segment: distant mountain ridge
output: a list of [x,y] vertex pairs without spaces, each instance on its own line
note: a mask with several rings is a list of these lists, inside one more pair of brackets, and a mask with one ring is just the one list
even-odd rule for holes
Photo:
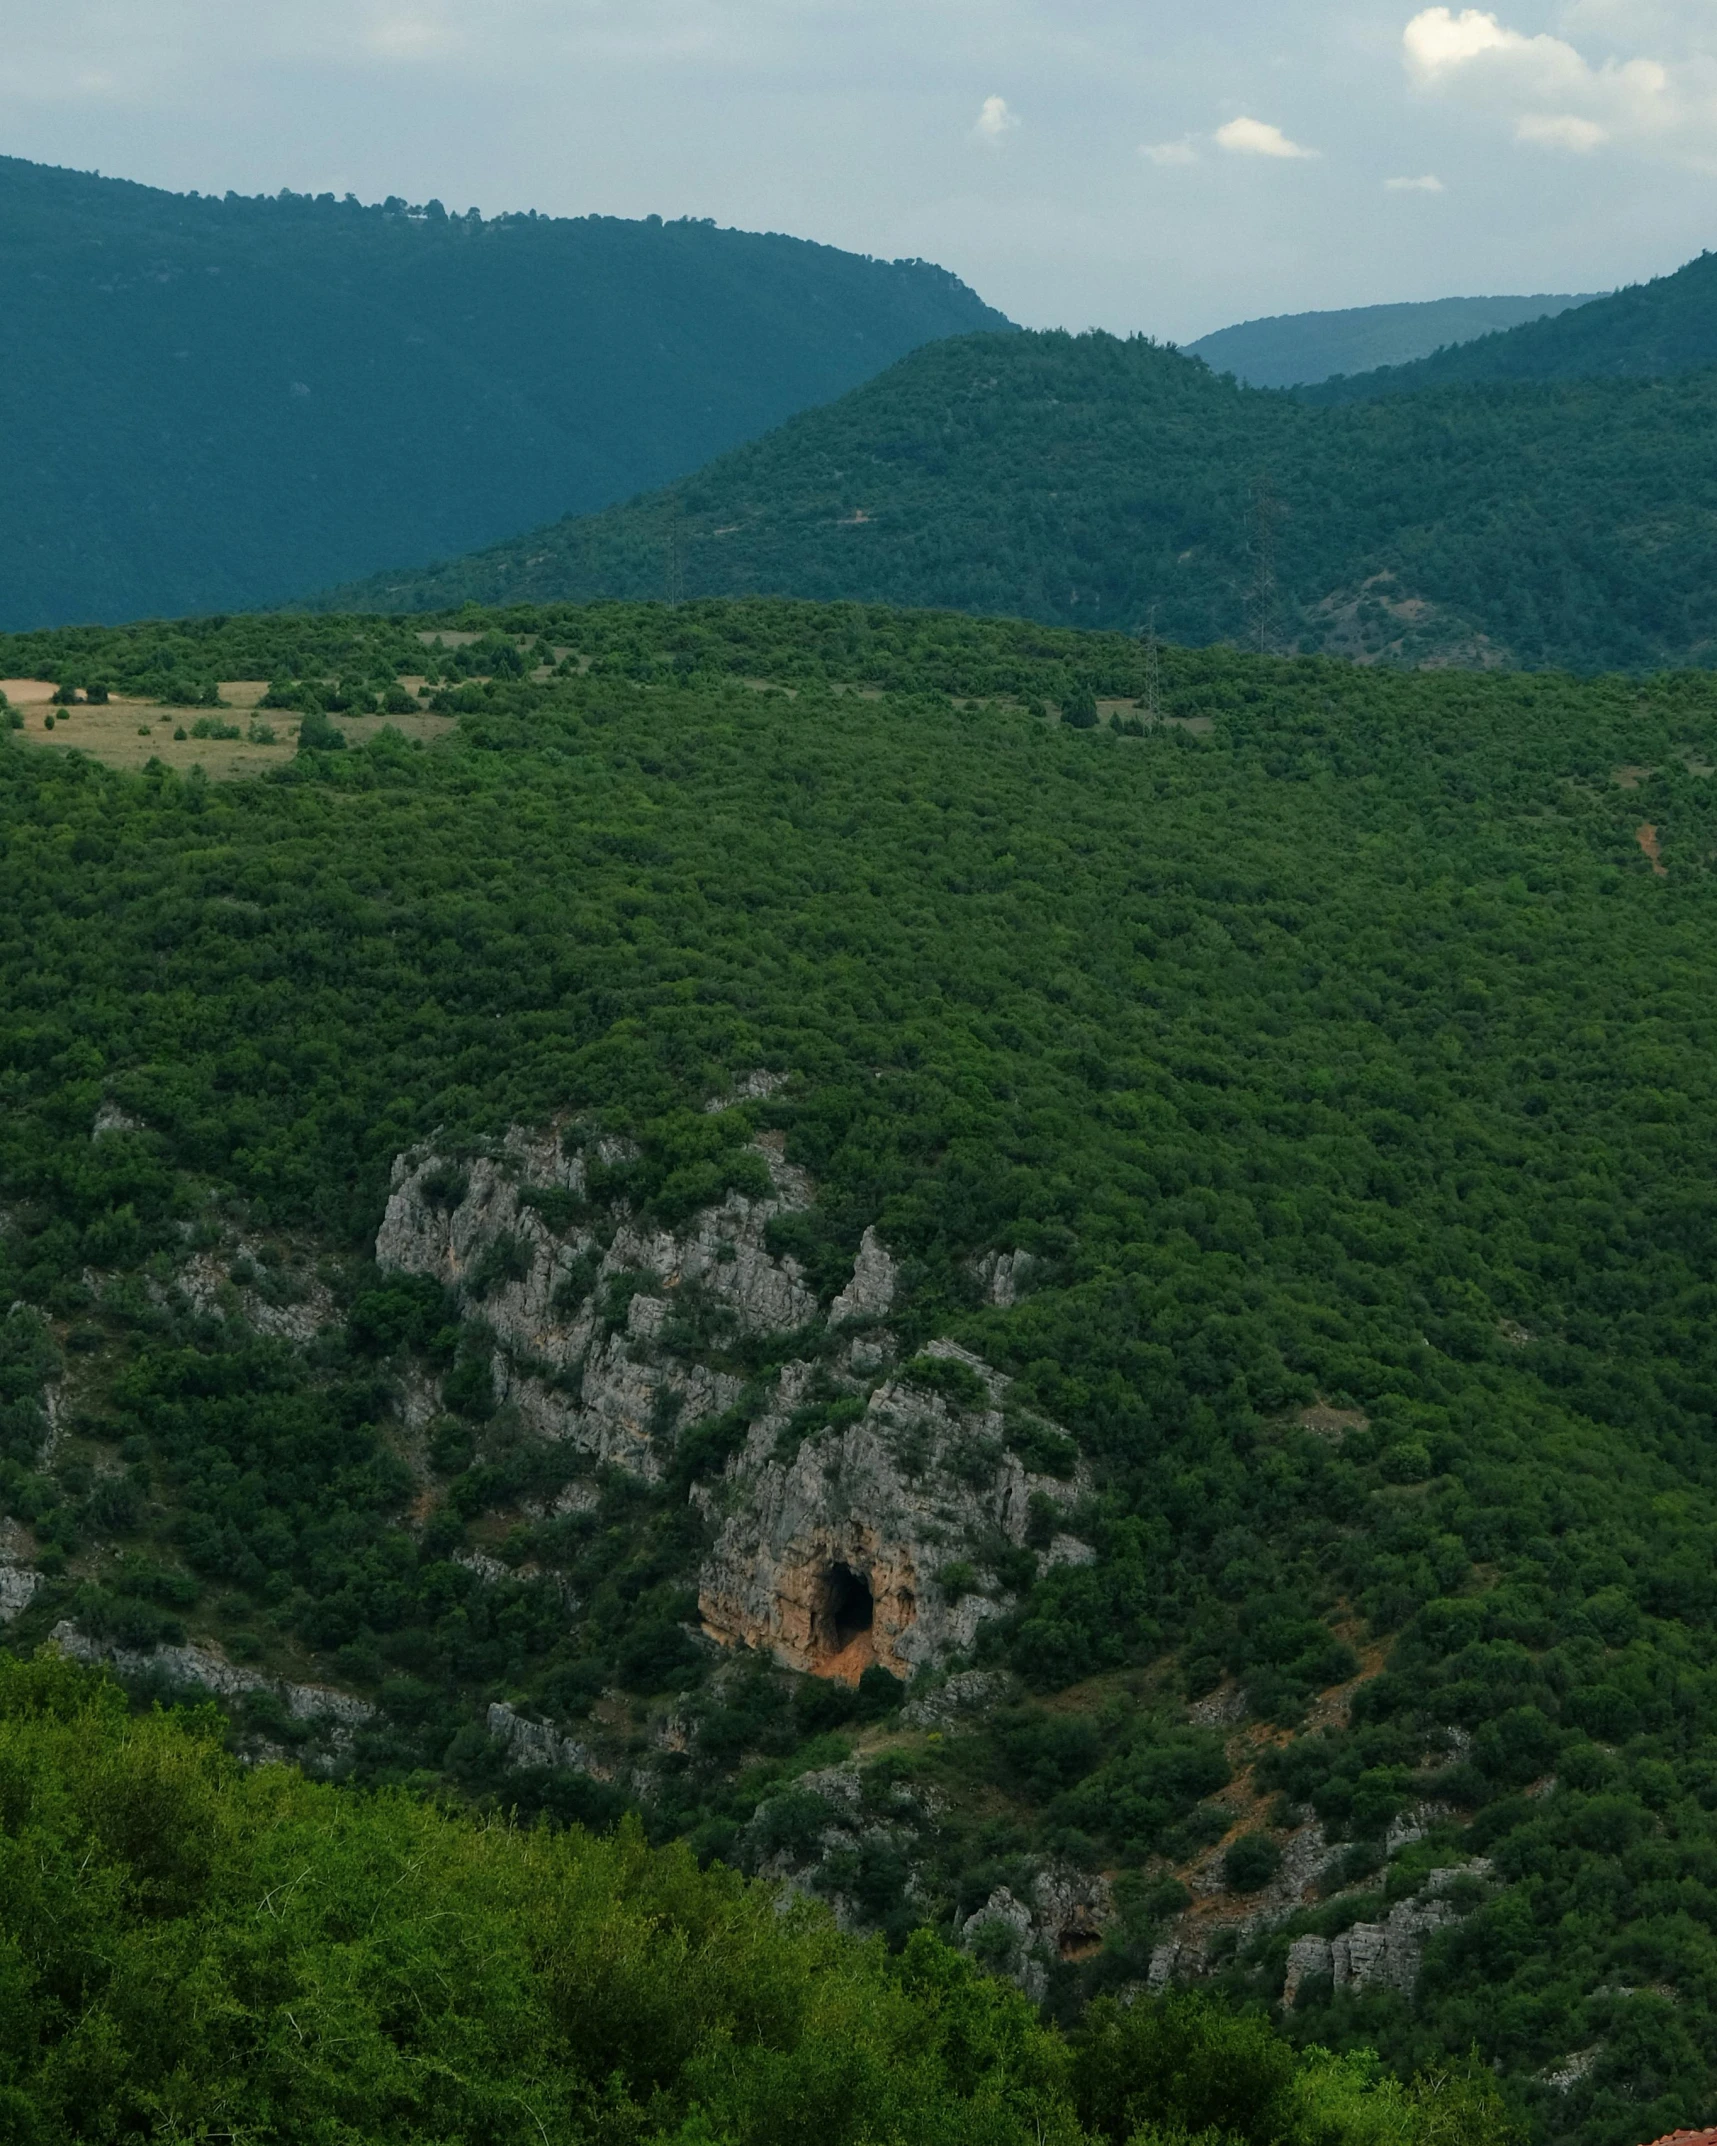
[[1218,372],[1231,372],[1249,386],[1282,388],[1321,382],[1336,374],[1354,374],[1408,363],[1440,350],[1591,303],[1594,294],[1461,297],[1265,317],[1225,327],[1182,347]]
[[798,239],[647,219],[447,216],[440,204],[184,196],[110,179],[0,158],[0,272],[8,295],[7,392],[0,400],[0,456],[13,509],[0,527],[0,627],[251,607],[398,559],[464,550],[556,514],[594,509],[691,471],[717,453],[853,386],[928,339],[1010,324],[947,271],[923,262],[883,263]]
[[[667,491],[424,571],[381,576],[321,599],[318,608],[400,612],[568,598],[775,595],[920,605],[1138,631],[1153,615],[1164,636],[1196,645],[1231,639],[1391,662],[1622,669],[1710,661],[1717,648],[1717,371],[1658,381],[1618,379],[1439,390],[1329,408],[1222,379],[1197,360],[1139,339],[1026,333],[960,338],[921,350],[833,405],[804,414]],[[1259,604],[1260,528],[1274,556],[1273,591]]]
[[1422,391],[1426,388],[1494,383],[1609,378],[1661,378],[1717,365],[1717,255],[1706,252],[1667,275],[1614,292],[1548,318],[1537,319],[1425,357],[1303,389],[1306,398],[1319,402],[1351,401]]

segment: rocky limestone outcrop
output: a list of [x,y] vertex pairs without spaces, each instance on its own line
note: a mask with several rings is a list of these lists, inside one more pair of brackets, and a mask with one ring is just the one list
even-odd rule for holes
[[39,1574],[11,1562],[0,1562],[0,1626],[10,1623],[26,1609],[42,1583]]
[[901,1711],[902,1725],[945,1734],[977,1725],[990,1712],[1019,1698],[1022,1687],[1010,1672],[998,1670],[970,1670],[958,1672],[914,1696]]
[[1443,1893],[1458,1878],[1488,1876],[1491,1865],[1481,1858],[1433,1874],[1417,1896],[1397,1903],[1381,1923],[1357,1923],[1332,1938],[1310,1935],[1295,1940],[1289,1950],[1282,2002],[1291,2008],[1305,1982],[1327,1977],[1338,1991],[1388,1987],[1411,1997],[1418,1982],[1426,1941],[1439,1930],[1461,1919],[1463,1911]]
[[743,1451],[730,1463],[718,1496],[722,1517],[717,1542],[700,1575],[699,1606],[706,1630],[718,1640],[766,1649],[784,1666],[853,1681],[875,1663],[904,1678],[941,1656],[970,1649],[980,1624],[1002,1605],[970,1585],[970,1574],[940,1578],[988,1540],[1023,1545],[1035,1496],[1065,1507],[1081,1486],[1030,1473],[1005,1446],[1000,1399],[1008,1382],[952,1343],[935,1342],[926,1353],[958,1361],[984,1381],[991,1406],[967,1410],[901,1372],[871,1390],[862,1417],[790,1445],[791,1418],[812,1367],[788,1366],[773,1407],[753,1422]]
[[1013,1979],[1035,2003],[1047,1995],[1050,1967],[1056,1962],[1076,1962],[1099,1950],[1114,1912],[1111,1886],[1105,1878],[1056,1862],[1039,1868],[1025,1901],[1005,1886],[996,1889],[979,1909],[957,1926],[956,1942],[995,1971]]
[[[304,1346],[336,1317],[334,1299],[326,1284],[314,1277],[270,1272],[262,1263],[262,1246],[241,1235],[233,1246],[192,1256],[178,1273],[178,1287],[190,1303],[205,1316],[222,1319],[232,1310],[257,1332]],[[248,1272],[251,1278],[247,1283],[233,1279]]]
[[1010,1252],[991,1251],[981,1256],[973,1265],[972,1271],[982,1290],[986,1302],[999,1308],[1012,1308],[1029,1287],[1032,1274],[1038,1263],[1031,1253],[1021,1250]]
[[92,1126],[91,1139],[96,1140],[113,1135],[147,1131],[145,1121],[129,1112],[111,1099],[105,1099],[98,1107]]
[[158,1678],[170,1684],[201,1690],[226,1701],[263,1693],[272,1696],[292,1719],[313,1726],[334,1751],[349,1746],[354,1731],[374,1717],[374,1708],[352,1694],[324,1686],[292,1682],[234,1664],[213,1648],[192,1644],[133,1649],[82,1632],[71,1620],[63,1620],[54,1627],[50,1639],[71,1659],[108,1666],[122,1679]]
[[27,1539],[21,1530],[10,1520],[0,1520],[0,1626],[10,1623],[23,1612],[44,1582],[28,1561]]
[[522,1768],[578,1771],[606,1781],[612,1777],[612,1770],[587,1746],[578,1739],[561,1734],[550,1724],[534,1721],[517,1713],[511,1706],[497,1701],[489,1706],[485,1723],[489,1734],[507,1747],[508,1764]]
[[893,1862],[900,1872],[904,1899],[928,1907],[916,1861],[924,1832],[935,1823],[935,1805],[927,1792],[906,1782],[866,1778],[858,1764],[850,1762],[805,1773],[783,1791],[759,1804],[741,1842],[741,1855],[760,1875],[787,1893],[822,1899],[843,1929],[873,1927],[876,1913],[859,1896],[864,1866]]
[[[769,1251],[770,1221],[811,1204],[814,1188],[768,1132],[753,1143],[770,1173],[768,1198],[733,1192],[672,1230],[647,1226],[620,1201],[592,1201],[593,1167],[628,1161],[624,1148],[514,1129],[494,1152],[456,1161],[426,1150],[400,1156],[375,1253],[382,1268],[434,1276],[493,1334],[492,1386],[530,1432],[651,1480],[667,1472],[679,1432],[735,1406],[743,1381],[720,1363],[723,1344],[748,1336],[804,1336],[805,1355],[786,1364],[719,1486],[694,1491],[718,1535],[699,1577],[700,1616],[714,1639],[767,1650],[784,1666],[855,1680],[874,1663],[904,1678],[934,1659],[965,1650],[1001,1604],[971,1564],[998,1543],[1018,1548],[1043,1507],[1068,1508],[1084,1485],[1030,1473],[1006,1447],[1001,1404],[1007,1381],[951,1342],[929,1349],[964,1366],[967,1407],[892,1367],[898,1266],[874,1227],[865,1230],[849,1281],[824,1316],[798,1262]],[[1093,1552],[1066,1529],[1055,1533],[1040,1563],[1084,1562]]]
[[830,1306],[829,1325],[837,1326],[854,1321],[885,1318],[892,1309],[898,1282],[898,1268],[872,1226],[864,1231],[851,1280]]
[[[1312,1822],[1292,1830],[1281,1843],[1282,1859],[1275,1873],[1251,1897],[1246,1919],[1252,1928],[1280,1921],[1303,1905],[1345,1851],[1342,1845],[1330,1841],[1321,1823]],[[1229,1888],[1220,1843],[1187,1881],[1194,1895],[1210,1898],[1226,1894]]]
[[[620,1206],[599,1214],[582,1206],[587,1180],[586,1155],[554,1135],[514,1130],[496,1153],[457,1163],[428,1151],[400,1156],[375,1253],[382,1268],[434,1276],[494,1332],[493,1386],[539,1437],[574,1442],[597,1461],[658,1478],[669,1455],[673,1428],[719,1414],[734,1403],[743,1383],[671,1346],[676,1319],[693,1315],[715,1334],[746,1335],[789,1333],[820,1319],[817,1301],[794,1260],[773,1258],[764,1238],[774,1215],[810,1204],[810,1185],[766,1136],[756,1144],[770,1172],[773,1196],[759,1200],[735,1191],[676,1231],[646,1228]],[[604,1312],[616,1283],[633,1288],[623,1323],[611,1327]],[[556,1203],[531,1197],[547,1192],[579,1217],[557,1229],[548,1218]],[[611,1164],[628,1158],[617,1143],[598,1143],[596,1159]]]

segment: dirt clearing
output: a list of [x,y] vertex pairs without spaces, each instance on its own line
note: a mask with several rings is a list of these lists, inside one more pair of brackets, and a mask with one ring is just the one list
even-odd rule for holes
[[[79,750],[108,766],[137,772],[154,759],[182,774],[199,764],[210,781],[245,779],[292,759],[297,747],[299,717],[294,712],[260,709],[267,681],[224,681],[218,690],[224,705],[214,710],[176,707],[117,697],[102,705],[53,706],[53,684],[37,680],[0,680],[0,689],[24,723],[13,735],[23,744],[55,750]],[[457,727],[453,717],[420,713],[390,716],[343,715],[333,719],[352,745],[363,744],[389,726],[427,745]],[[235,738],[193,734],[198,724],[237,730]]]

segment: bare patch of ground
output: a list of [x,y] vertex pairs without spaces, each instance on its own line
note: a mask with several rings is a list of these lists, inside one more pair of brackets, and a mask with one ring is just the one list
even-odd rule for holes
[[1385,662],[1429,669],[1451,667],[1489,669],[1505,667],[1510,653],[1457,615],[1421,597],[1401,592],[1390,573],[1372,576],[1355,591],[1335,592],[1314,608],[1309,617],[1321,632],[1320,652],[1364,664]]
[[1303,1408],[1296,1419],[1302,1427],[1337,1443],[1350,1431],[1359,1431],[1369,1428],[1369,1418],[1361,1410],[1336,1408],[1321,1400],[1315,1405]]
[[[297,749],[299,718],[293,713],[259,708],[268,688],[267,681],[224,681],[219,688],[222,707],[195,710],[117,696],[104,705],[52,706],[53,684],[36,680],[0,680],[0,689],[23,720],[23,728],[12,734],[25,745],[63,751],[80,751],[108,766],[137,772],[154,760],[183,774],[200,765],[209,781],[248,779],[290,760]],[[427,745],[457,727],[453,717],[419,713],[388,716],[341,716],[335,720],[353,745],[362,744],[388,726]],[[237,739],[191,736],[196,723],[205,720],[240,729]],[[263,742],[250,736],[252,725],[274,731],[274,743]]]
[[1650,864],[1654,875],[1662,877],[1668,876],[1667,869],[1661,859],[1657,828],[1650,823],[1644,823],[1637,829],[1635,838]]
[[1637,765],[1622,765],[1612,770],[1611,780],[1614,785],[1629,790],[1637,789],[1643,781],[1650,778],[1656,771],[1653,767]]
[[[1136,699],[1099,699],[1096,704],[1100,724],[1106,725],[1117,721],[1141,720],[1147,728],[1153,727],[1153,719],[1146,713],[1143,703]],[[1214,729],[1214,719],[1204,716],[1179,716],[1162,712],[1155,719],[1155,725],[1176,727],[1195,735],[1210,735]]]

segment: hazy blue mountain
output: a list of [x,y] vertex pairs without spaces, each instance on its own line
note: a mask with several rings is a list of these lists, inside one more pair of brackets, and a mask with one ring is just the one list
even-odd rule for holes
[[1219,372],[1231,372],[1250,386],[1286,387],[1408,363],[1448,346],[1459,345],[1591,302],[1588,296],[1539,294],[1535,296],[1454,297],[1437,300],[1265,317],[1226,327],[1183,347]]
[[920,261],[885,263],[783,236],[719,230],[709,223],[446,215],[440,204],[183,196],[109,179],[0,158],[0,283],[6,292],[7,390],[0,402],[0,455],[10,507],[0,531],[0,626],[239,608],[389,564],[483,544],[550,516],[594,509],[677,477],[800,410],[839,395],[929,339],[1009,324],[948,272]]
[[1438,386],[1577,379],[1664,377],[1717,365],[1717,255],[1704,253],[1672,273],[1582,304],[1553,317],[1538,319],[1417,360],[1326,382],[1304,391],[1316,401],[1349,401],[1410,392]]

